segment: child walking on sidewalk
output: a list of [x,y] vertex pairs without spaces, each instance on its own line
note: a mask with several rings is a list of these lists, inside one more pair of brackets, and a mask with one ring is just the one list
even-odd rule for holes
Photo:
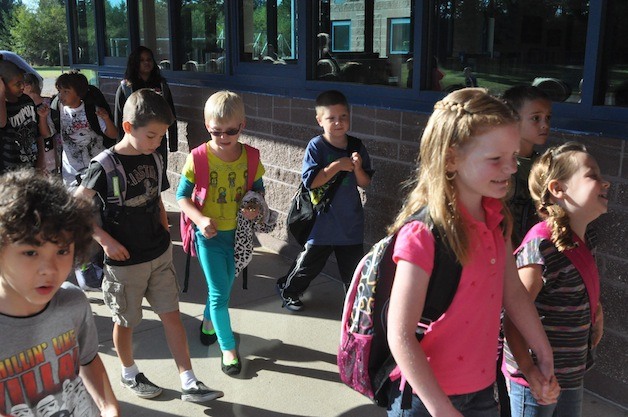
[[142,301],[145,297],[160,318],[164,328],[167,343],[178,369],[182,387],[181,399],[185,401],[202,402],[222,397],[224,393],[209,388],[197,379],[192,369],[186,335],[179,309],[179,289],[172,260],[172,249],[166,212],[161,197],[161,192],[169,187],[160,153],[156,152],[163,136],[174,119],[168,105],[160,95],[148,88],[133,92],[125,104],[123,124],[125,135],[121,141],[92,160],[76,195],[91,199],[97,194],[102,201],[103,227],[95,226],[94,237],[104,250],[106,256],[103,289],[105,302],[111,310],[114,323],[113,341],[122,366],[121,384],[141,398],[152,398],[161,394],[162,389],[140,372],[133,355],[133,330],[142,321]]

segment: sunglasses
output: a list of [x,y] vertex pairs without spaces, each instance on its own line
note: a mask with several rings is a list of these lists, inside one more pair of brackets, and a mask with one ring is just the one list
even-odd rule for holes
[[239,128],[229,129],[223,132],[219,131],[211,131],[209,132],[211,136],[216,137],[221,137],[222,135],[229,136],[233,136],[239,133],[242,127],[242,123],[237,127]]

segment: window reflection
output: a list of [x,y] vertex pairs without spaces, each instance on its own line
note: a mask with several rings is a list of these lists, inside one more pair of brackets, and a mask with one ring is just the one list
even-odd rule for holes
[[170,42],[170,33],[168,21],[168,8],[166,0],[141,0],[139,3],[139,22],[140,44],[145,46],[152,50],[156,61],[162,70],[167,69],[171,69]]
[[126,0],[104,0],[105,20],[105,56],[112,57],[126,57],[130,52],[127,12]]
[[242,23],[243,43],[241,47],[240,60],[247,62],[258,62],[274,64],[281,64],[294,63],[297,57],[296,41],[296,0],[242,0]]
[[200,0],[183,0],[180,23],[183,37],[184,56],[185,60],[181,69],[189,71],[197,71],[221,74],[225,72],[225,6],[224,1]]
[[76,14],[74,18],[75,31],[77,40],[76,42],[75,61],[80,64],[97,64],[96,36],[95,17],[94,0],[77,0],[75,10]]
[[318,51],[315,55],[313,74],[313,79],[369,84],[377,84],[407,88],[412,86],[412,73],[413,51],[412,28],[413,17],[411,0],[404,0],[393,2],[382,0],[322,0],[318,2],[319,16],[317,39]]
[[603,56],[603,65],[601,89],[602,94],[598,97],[596,105],[602,103],[615,106],[628,107],[628,46],[625,41],[628,35],[628,27],[625,22],[628,17],[628,3],[624,2],[609,2],[607,11],[606,32],[604,39]]
[[[439,0],[434,3],[429,38],[428,56],[433,57],[431,74],[436,74],[425,83],[428,89],[451,91],[475,82],[478,86],[488,88],[495,93],[500,93],[515,84],[533,84],[543,89],[556,101],[579,102],[584,60],[589,9],[587,1],[569,1],[523,0],[512,2],[477,0],[465,0],[449,1]],[[439,73],[443,78],[437,83],[433,81]]]

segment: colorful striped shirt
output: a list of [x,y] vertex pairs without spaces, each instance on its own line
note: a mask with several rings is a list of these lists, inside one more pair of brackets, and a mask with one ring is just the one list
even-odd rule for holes
[[[582,384],[586,366],[591,319],[589,297],[583,280],[579,272],[565,255],[559,251],[551,241],[543,238],[533,238],[522,246],[516,255],[517,268],[521,268],[530,265],[537,264],[542,266],[543,285],[535,300],[535,304],[554,353],[555,374],[562,389],[577,388]],[[504,351],[507,373],[509,378],[526,385],[506,342]]]

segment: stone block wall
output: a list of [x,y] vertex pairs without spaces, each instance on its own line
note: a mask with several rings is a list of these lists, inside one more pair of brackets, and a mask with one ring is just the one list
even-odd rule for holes
[[[598,363],[586,377],[586,388],[628,408],[628,318],[626,313],[628,302],[628,161],[628,141],[615,138],[553,132],[548,146],[571,140],[583,142],[598,161],[603,174],[611,183],[609,212],[596,222],[600,242],[597,255],[601,278],[602,302],[605,309],[605,334],[598,350]],[[241,140],[260,149],[266,172],[264,179],[268,204],[280,213],[279,226],[271,235],[259,237],[261,244],[289,256],[294,256],[298,249],[289,238],[284,225],[291,198],[298,187],[303,152],[309,139],[320,133],[315,117],[313,100],[249,93],[243,93],[247,117]],[[415,164],[421,134],[429,115],[361,106],[351,106],[351,132],[363,140],[371,156],[375,175],[371,185],[364,194],[366,221],[365,240],[369,245],[381,238],[400,206],[405,194],[403,184],[415,171]],[[190,149],[209,139],[203,120],[203,105],[214,89],[192,86],[170,85],[176,105],[179,130],[179,151],[170,155],[168,175],[173,189],[163,197],[172,203],[181,168]],[[112,103],[118,79],[101,78],[100,87]],[[336,267],[328,267],[326,272],[336,275]]]

